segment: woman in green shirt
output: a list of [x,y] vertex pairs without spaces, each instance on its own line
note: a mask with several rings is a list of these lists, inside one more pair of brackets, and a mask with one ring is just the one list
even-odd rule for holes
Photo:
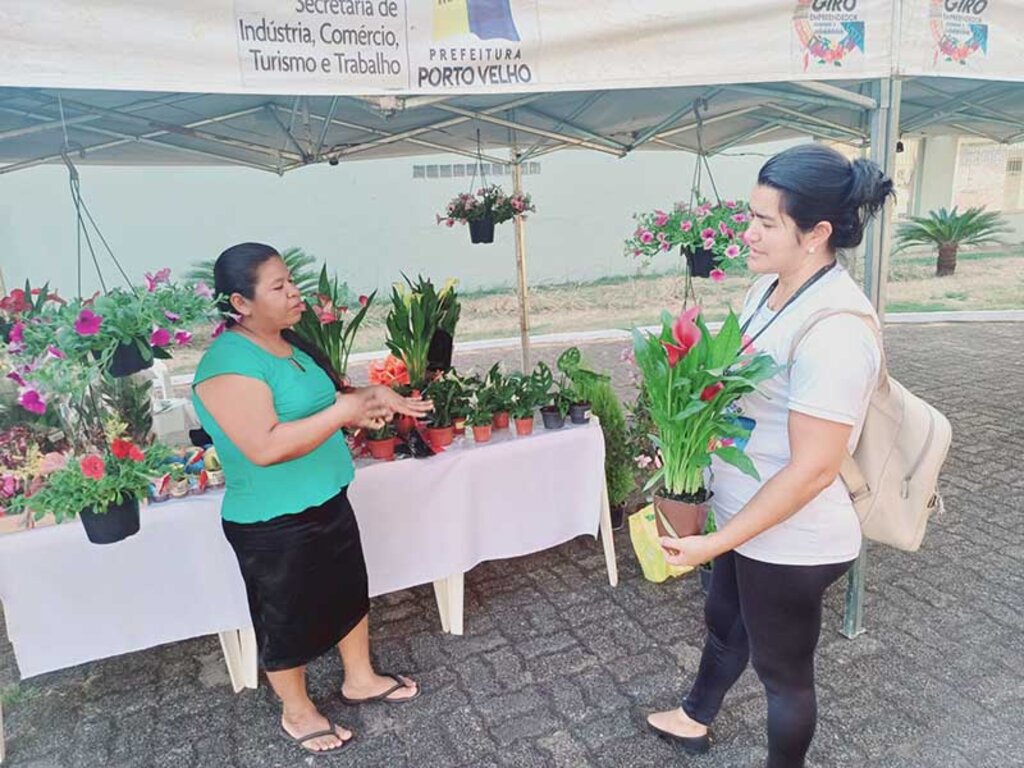
[[379,426],[396,413],[422,417],[431,405],[417,398],[402,398],[387,387],[345,388],[325,358],[291,331],[305,307],[282,259],[271,246],[247,242],[225,250],[215,264],[215,292],[221,297],[229,328],[214,341],[200,362],[194,381],[194,402],[203,427],[210,434],[223,465],[227,484],[222,510],[224,533],[235,551],[246,588],[262,667],[283,704],[281,725],[286,735],[311,753],[340,749],[352,740],[352,733],[327,721],[307,695],[304,665],[337,644],[346,671],[341,696],[347,704],[369,701],[406,702],[419,695],[418,685],[404,676],[376,673],[369,658],[367,574],[356,519],[346,493],[355,469],[341,430],[342,426]]

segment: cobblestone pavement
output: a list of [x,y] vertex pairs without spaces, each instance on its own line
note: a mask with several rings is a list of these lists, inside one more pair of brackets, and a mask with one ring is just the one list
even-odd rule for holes
[[[358,731],[359,741],[343,754],[308,759],[278,736],[275,703],[268,688],[232,695],[216,638],[201,638],[42,676],[8,688],[5,712],[11,767],[48,766],[418,766],[694,766],[709,768],[762,765],[765,748],[763,691],[749,669],[732,692],[716,724],[718,744],[708,757],[688,759],[642,729],[645,711],[673,706],[696,670],[703,635],[699,590],[693,577],[658,586],[642,580],[625,533],[616,535],[621,576],[619,588],[608,587],[600,545],[587,537],[527,558],[480,565],[466,579],[466,636],[458,638],[441,635],[431,589],[419,588],[375,599],[371,615],[374,650],[383,667],[414,672],[426,693],[408,708],[376,704],[354,710],[339,703],[340,662],[332,655],[310,666],[311,692],[327,713]],[[852,642],[837,635],[844,592],[839,585],[829,592],[818,664],[820,723],[809,761],[813,767],[978,768],[1024,766],[1024,515],[1024,432],[1019,425],[1024,379],[1019,325],[892,326],[888,336],[894,374],[945,411],[954,424],[955,444],[942,481],[948,512],[933,523],[921,551],[913,555],[871,548],[864,636]],[[618,343],[587,347],[592,361],[616,370],[616,383],[628,387],[627,372],[618,365]],[[0,685],[17,681],[11,648],[0,634]]]

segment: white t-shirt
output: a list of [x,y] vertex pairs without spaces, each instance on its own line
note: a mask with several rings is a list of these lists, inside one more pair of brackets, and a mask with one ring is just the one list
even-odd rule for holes
[[[761,476],[760,482],[716,458],[712,458],[712,505],[720,528],[754,496],[762,485],[790,462],[788,419],[790,410],[853,426],[849,446],[852,451],[859,438],[871,394],[878,381],[881,357],[874,333],[863,319],[847,314],[823,319],[812,328],[799,347],[793,365],[762,384],[759,391],[737,400],[741,416],[756,422],[745,449]],[[797,565],[839,563],[855,559],[861,548],[860,525],[844,483],[838,478],[797,513],[736,548],[737,553],[763,562]],[[875,315],[871,304],[843,267],[837,265],[799,297],[755,340],[755,348],[772,356],[782,366],[788,362],[792,339],[810,315],[827,308],[847,308]],[[766,276],[757,282],[747,295],[740,323],[754,314],[746,332],[750,337],[758,333],[775,313],[765,306],[754,312],[776,276]]]

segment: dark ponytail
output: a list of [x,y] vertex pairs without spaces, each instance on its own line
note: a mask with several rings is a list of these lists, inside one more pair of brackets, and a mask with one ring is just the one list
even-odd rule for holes
[[[254,297],[260,267],[271,258],[281,258],[279,252],[271,246],[260,243],[247,242],[232,246],[221,253],[214,264],[214,290],[218,298],[218,306],[228,327],[236,325],[233,308],[230,303],[231,294],[237,293],[250,300]],[[325,355],[316,347],[291,329],[284,329],[281,335],[286,341],[306,354],[327,374],[337,391],[345,390],[346,386]]]
[[850,161],[837,151],[820,144],[806,144],[790,148],[770,158],[759,172],[758,183],[780,191],[784,212],[795,221],[800,231],[809,232],[820,222],[828,221],[834,229],[827,245],[833,250],[853,248],[861,243],[867,221],[881,210],[889,196],[894,194],[893,183],[874,162],[864,159]]

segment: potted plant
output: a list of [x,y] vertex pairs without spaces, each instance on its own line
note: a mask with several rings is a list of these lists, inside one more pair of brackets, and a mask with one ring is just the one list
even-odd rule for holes
[[215,447],[211,445],[205,449],[204,462],[205,460],[205,468],[208,474],[208,482],[210,487],[214,488],[223,486],[225,482],[224,474],[222,465]]
[[629,436],[623,407],[608,378],[601,378],[588,384],[586,390],[591,409],[597,417],[601,427],[605,446],[605,478],[613,529],[621,527],[624,521],[627,501],[636,487],[633,459],[630,448]]
[[564,425],[571,406],[575,397],[570,387],[565,386],[562,382],[557,382],[553,391],[549,395],[549,403],[540,409],[545,429],[561,429]]
[[735,438],[747,438],[750,430],[731,417],[728,407],[741,396],[755,390],[759,383],[775,375],[780,370],[769,355],[762,353],[744,354],[742,336],[737,318],[731,310],[718,334],[712,335],[701,317],[699,307],[694,307],[675,318],[663,311],[661,332],[656,334],[634,331],[634,355],[642,377],[643,389],[648,398],[651,419],[657,430],[655,441],[663,463],[648,482],[648,488],[660,482],[654,501],[655,515],[660,535],[678,537],[699,534],[706,523],[708,495],[704,476],[713,454],[753,477],[759,477],[754,464],[734,442]]
[[477,403],[473,408],[467,418],[467,424],[472,427],[474,443],[485,443],[491,440],[493,427],[492,421],[494,416],[487,407],[485,403]]
[[[323,266],[319,276],[316,292],[302,296],[306,309],[293,329],[298,335],[319,350],[342,380],[346,377],[349,356],[357,333],[376,295],[376,290],[368,296],[352,294],[346,283],[339,283],[337,276],[332,279],[328,277],[327,268]],[[351,310],[358,305],[358,310]]]
[[582,355],[578,347],[570,347],[561,354],[557,360],[556,366],[564,378],[568,378],[570,385],[563,384],[566,393],[572,400],[569,412],[570,419],[573,423],[582,424],[590,422],[591,406],[587,393],[600,381],[610,381],[609,377],[598,373],[586,367],[582,361]]
[[662,210],[635,215],[637,227],[625,243],[625,253],[630,256],[651,259],[660,253],[679,247],[686,260],[689,274],[694,277],[707,277],[717,282],[724,280],[728,271],[743,271],[743,257],[746,247],[742,236],[751,222],[746,204],[740,201],[728,200],[713,204],[701,198],[694,207],[679,202],[670,213]]
[[952,211],[942,208],[937,211],[930,211],[927,217],[911,217],[897,228],[895,235],[898,251],[914,246],[928,246],[937,248],[936,277],[944,277],[955,273],[958,251],[961,246],[975,246],[1001,243],[999,236],[1011,231],[1005,219],[999,212],[986,212],[982,207],[972,207],[960,214],[955,206]]
[[445,215],[436,216],[437,223],[452,227],[458,222],[469,225],[472,244],[493,242],[495,225],[536,210],[529,194],[520,194],[506,195],[499,185],[490,185],[481,188],[475,193],[463,193],[452,199],[446,206]]
[[432,446],[436,448],[443,448],[451,444],[454,439],[454,427],[455,409],[462,385],[453,371],[430,382],[424,391],[424,396],[434,404],[429,428],[427,430],[427,437]]
[[368,431],[367,445],[371,455],[374,459],[388,461],[392,461],[395,455],[396,437],[395,427],[389,423],[378,429],[372,429]]
[[449,281],[438,294],[431,281],[422,279],[414,286],[406,277],[406,285],[396,283],[392,289],[390,310],[386,320],[387,335],[386,344],[393,355],[402,359],[406,366],[412,386],[421,388],[427,381],[430,348],[442,320],[449,321],[451,316],[451,306],[449,295],[454,290],[454,281]]
[[158,474],[167,456],[167,450],[158,444],[143,448],[124,438],[121,429],[114,423],[108,432],[109,441],[100,450],[66,457],[65,465],[49,474],[42,485],[31,497],[31,504],[37,518],[50,511],[59,523],[79,515],[89,540],[97,544],[109,544],[126,538],[139,531],[139,500],[146,497],[151,478]]
[[500,363],[495,363],[488,372],[484,380],[484,386],[481,396],[493,414],[493,426],[495,430],[504,430],[509,428],[510,410],[513,405],[516,394],[516,385],[514,380],[501,372]]
[[169,479],[169,495],[173,498],[182,498],[188,495],[190,491],[190,487],[187,473],[183,462],[179,461],[172,461],[166,468]]

